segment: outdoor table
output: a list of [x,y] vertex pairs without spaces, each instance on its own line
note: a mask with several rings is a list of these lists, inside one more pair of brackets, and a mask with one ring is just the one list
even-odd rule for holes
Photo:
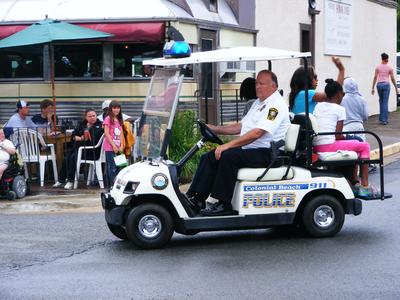
[[68,132],[66,133],[61,133],[54,135],[48,135],[44,137],[47,144],[55,144],[55,152],[57,164],[57,166],[58,172],[61,168],[64,156],[64,144],[70,142],[71,140],[72,133]]

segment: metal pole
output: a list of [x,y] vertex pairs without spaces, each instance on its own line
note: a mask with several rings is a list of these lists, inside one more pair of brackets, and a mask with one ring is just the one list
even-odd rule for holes
[[205,92],[205,119],[207,120],[205,120],[208,125],[208,100],[207,89]]
[[305,112],[306,120],[305,124],[306,130],[306,163],[307,167],[311,167],[312,163],[312,149],[310,133],[309,120],[309,105],[308,98],[309,100],[309,95],[308,88],[309,90],[308,62],[306,57],[303,57],[304,66],[305,74]]
[[221,89],[219,90],[220,96],[220,120],[221,118],[220,123],[221,127],[223,124],[223,98],[222,91]]
[[236,104],[236,122],[239,122],[239,109],[238,100],[239,102],[238,95],[238,91],[236,88],[235,92],[236,96],[235,100]]

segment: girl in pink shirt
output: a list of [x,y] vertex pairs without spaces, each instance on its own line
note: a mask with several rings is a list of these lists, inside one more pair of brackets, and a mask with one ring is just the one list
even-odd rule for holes
[[116,101],[111,101],[109,107],[107,116],[104,120],[103,123],[105,138],[103,146],[105,151],[107,171],[107,176],[110,186],[112,185],[117,174],[117,167],[115,164],[114,158],[119,152],[123,152],[124,146],[124,140],[122,136],[123,134],[123,124],[122,111],[120,103]]
[[375,91],[375,84],[377,89],[379,97],[379,110],[380,108],[379,120],[382,125],[388,125],[388,102],[390,91],[390,84],[389,77],[392,82],[394,87],[397,95],[397,88],[395,79],[393,74],[393,70],[388,64],[389,57],[387,53],[382,53],[381,56],[382,60],[381,64],[376,67],[374,76],[373,81],[371,94],[374,95]]

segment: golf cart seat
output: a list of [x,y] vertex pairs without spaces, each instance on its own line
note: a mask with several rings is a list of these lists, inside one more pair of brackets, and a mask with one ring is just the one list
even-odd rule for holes
[[[299,134],[300,130],[300,126],[296,124],[291,124],[288,129],[285,136],[283,152],[286,154],[284,155],[274,155],[270,164],[267,168],[243,168],[238,170],[237,180],[242,181],[275,181],[285,179],[292,179],[294,176],[294,172],[291,166],[292,160],[295,154],[297,147]],[[277,160],[285,160],[288,162],[287,164],[276,168],[272,167]],[[279,152],[279,149],[276,149],[276,152]],[[273,149],[273,153],[275,152]]]
[[[358,159],[357,153],[353,151],[339,150],[335,152],[317,152],[319,162],[327,162],[354,161]],[[299,148],[304,150],[306,148],[305,129],[305,125],[306,123],[305,118],[305,114],[302,113],[294,116],[293,123],[295,124],[299,124],[301,127],[300,143]],[[309,118],[310,122],[309,129],[313,130],[313,136],[320,134],[318,124],[314,115],[309,114]]]

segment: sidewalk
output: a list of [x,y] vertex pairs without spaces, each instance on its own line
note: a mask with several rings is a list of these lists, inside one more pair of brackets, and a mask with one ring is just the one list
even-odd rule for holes
[[[80,182],[80,188],[76,190],[52,189],[51,184],[43,188],[33,185],[32,188],[32,194],[20,200],[14,201],[9,201],[4,199],[0,199],[0,214],[35,213],[64,212],[68,211],[76,213],[83,212],[98,212],[102,211],[100,200],[100,193],[102,190],[97,187],[88,187]],[[365,130],[375,132],[381,139],[384,147],[383,152],[385,158],[400,153],[400,111],[390,113],[389,121],[389,125],[380,125],[378,121],[378,115],[371,116],[365,125]],[[371,146],[371,157],[377,157],[378,153],[378,144],[373,136],[367,135],[367,139]]]
[[[373,132],[379,136],[383,144],[383,153],[385,158],[389,156],[400,152],[400,109],[396,112],[391,112],[389,116],[389,125],[379,125],[378,115],[371,116],[365,124],[365,130]],[[371,152],[371,158],[377,158],[378,152],[378,144],[373,136],[367,134],[367,140],[370,144]]]

